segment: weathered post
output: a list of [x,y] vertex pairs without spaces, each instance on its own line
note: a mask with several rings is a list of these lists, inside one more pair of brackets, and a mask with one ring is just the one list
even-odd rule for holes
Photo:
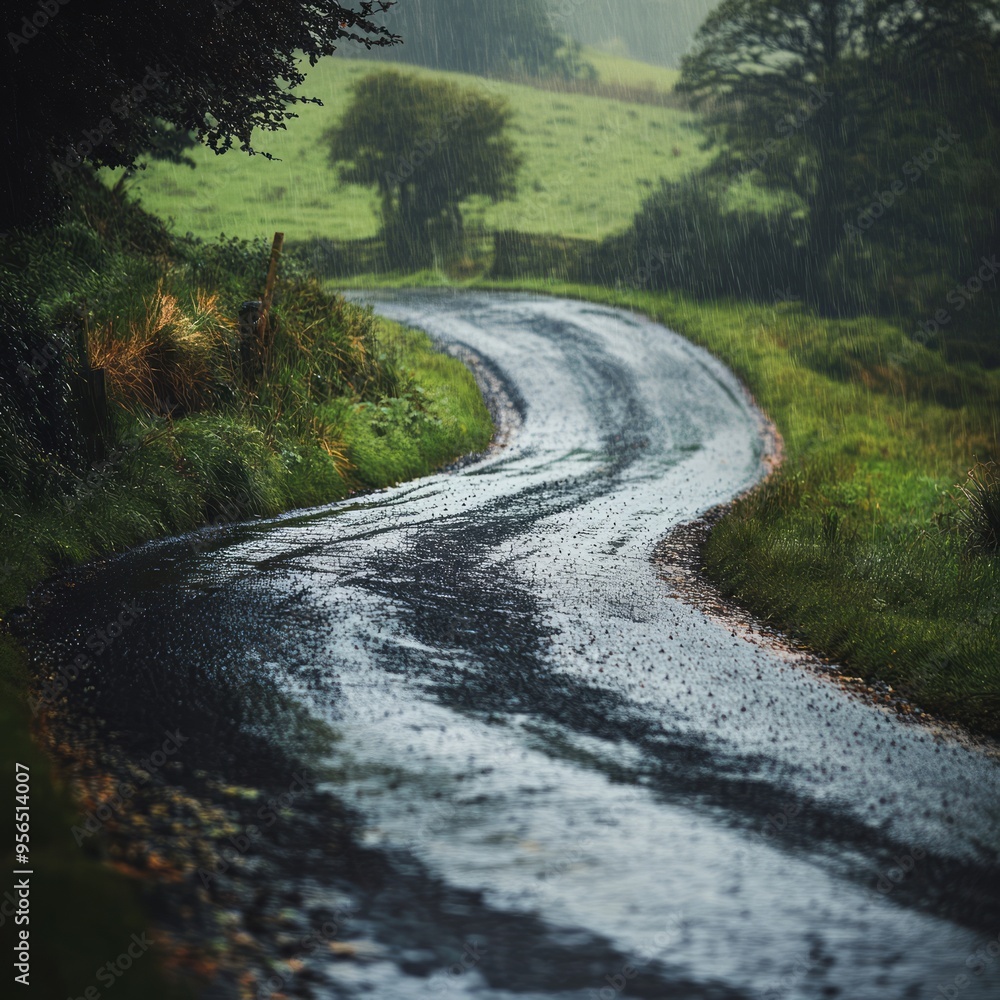
[[239,343],[240,371],[244,385],[249,388],[253,387],[261,374],[258,342],[258,330],[262,304],[260,300],[250,300],[242,303],[239,309],[239,325],[240,339]]
[[110,429],[110,417],[107,393],[106,373],[103,368],[94,369],[90,363],[89,340],[85,321],[76,326],[81,382],[77,395],[80,426],[91,463],[105,460]]
[[271,358],[273,343],[273,335],[268,334],[268,322],[276,277],[278,262],[283,248],[284,234],[278,231],[274,236],[272,245],[264,295],[259,318],[257,322],[257,336],[261,366],[264,371],[268,370]]

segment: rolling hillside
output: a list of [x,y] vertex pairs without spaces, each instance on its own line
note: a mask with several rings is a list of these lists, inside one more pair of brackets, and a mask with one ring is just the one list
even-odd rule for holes
[[[597,239],[625,228],[643,199],[661,176],[674,178],[704,165],[708,154],[701,150],[695,115],[676,109],[559,92],[406,66],[415,74],[445,77],[507,96],[516,111],[515,138],[525,155],[518,200],[497,205],[469,203],[466,217],[471,224],[481,220],[486,226]],[[224,233],[246,238],[282,229],[295,241],[317,236],[356,238],[373,235],[378,228],[377,202],[370,190],[337,184],[320,137],[349,103],[351,83],[387,64],[335,58],[322,61],[310,73],[305,92],[323,99],[324,106],[304,105],[286,132],[258,136],[258,145],[280,159],[274,162],[232,151],[219,158],[203,147],[192,151],[198,168],[155,162],[129,183],[150,212],[174,219],[176,230],[210,238]],[[596,53],[602,81],[668,90],[676,74],[668,70]]]

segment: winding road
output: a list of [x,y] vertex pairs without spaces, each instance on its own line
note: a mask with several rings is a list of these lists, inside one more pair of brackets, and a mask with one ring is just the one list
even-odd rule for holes
[[302,961],[260,989],[325,998],[695,998],[984,1000],[1000,996],[1000,760],[871,707],[676,599],[650,562],[653,549],[669,530],[749,487],[764,474],[762,421],[731,372],[678,335],[626,312],[544,297],[410,292],[377,296],[376,311],[426,330],[455,352],[471,356],[498,409],[504,445],[443,474],[320,509],[161,542],[82,570],[35,597],[32,648],[40,675],[72,656],[95,630],[133,605],[137,615],[69,688],[71,712],[103,719],[103,736],[138,758],[175,730],[187,736],[169,781],[192,786],[210,773],[267,799],[286,791],[283,811],[211,888],[244,881],[258,896],[285,892],[284,917],[294,933],[336,920],[336,942],[281,953]]

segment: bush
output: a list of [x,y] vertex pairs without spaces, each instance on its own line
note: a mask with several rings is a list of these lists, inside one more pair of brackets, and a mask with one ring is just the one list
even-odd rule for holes
[[762,301],[803,296],[806,289],[806,273],[803,261],[806,230],[804,219],[787,204],[770,208],[733,205],[726,178],[704,174],[677,181],[661,180],[659,189],[646,200],[626,235],[607,239],[589,262],[587,278],[607,284],[688,291],[700,297],[737,296]]
[[[6,504],[23,498],[73,495],[95,465],[120,472],[114,456],[157,427],[174,445],[165,461],[176,464],[190,444],[194,449],[186,472],[197,475],[210,510],[219,505],[218,495],[229,489],[248,498],[239,512],[251,514],[278,510],[283,470],[264,461],[281,432],[321,479],[345,488],[343,426],[333,427],[324,415],[333,400],[378,401],[398,395],[402,383],[393,360],[379,346],[374,315],[322,289],[293,254],[282,261],[272,307],[270,364],[264,379],[250,386],[241,376],[238,319],[240,302],[261,295],[268,259],[266,241],[176,239],[139,207],[91,180],[82,169],[73,202],[58,226],[44,233],[14,231],[0,249],[0,401],[0,480]],[[262,482],[232,478],[212,460],[202,468],[198,456],[211,456],[213,439],[220,454],[247,454],[273,480],[265,497]],[[255,446],[233,436],[238,422],[261,438]],[[207,433],[205,419],[230,428],[226,434]],[[321,475],[314,466],[325,460],[330,468]]]

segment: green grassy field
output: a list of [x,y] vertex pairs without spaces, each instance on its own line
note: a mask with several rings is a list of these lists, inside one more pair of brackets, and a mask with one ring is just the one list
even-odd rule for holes
[[[525,157],[517,200],[496,204],[469,202],[466,219],[494,228],[598,238],[624,229],[659,177],[676,178],[703,165],[707,160],[693,114],[682,111],[583,95],[545,91],[526,86],[406,66],[413,74],[446,78],[508,97],[515,111],[514,138]],[[352,82],[390,64],[333,57],[311,69],[303,92],[323,99],[324,107],[305,105],[283,133],[256,134],[255,141],[281,162],[232,151],[218,158],[201,147],[192,153],[198,168],[153,162],[130,184],[150,212],[175,221],[176,230],[210,238],[223,233],[247,238],[282,230],[294,242],[316,237],[351,239],[374,235],[379,227],[376,200],[369,189],[339,185],[328,161],[320,136],[347,108]],[[672,71],[597,54],[605,79],[666,88],[673,79]]]
[[585,46],[582,53],[583,59],[595,67],[601,83],[634,87],[647,87],[667,93],[673,89],[680,77],[680,71],[611,54],[592,47]]

